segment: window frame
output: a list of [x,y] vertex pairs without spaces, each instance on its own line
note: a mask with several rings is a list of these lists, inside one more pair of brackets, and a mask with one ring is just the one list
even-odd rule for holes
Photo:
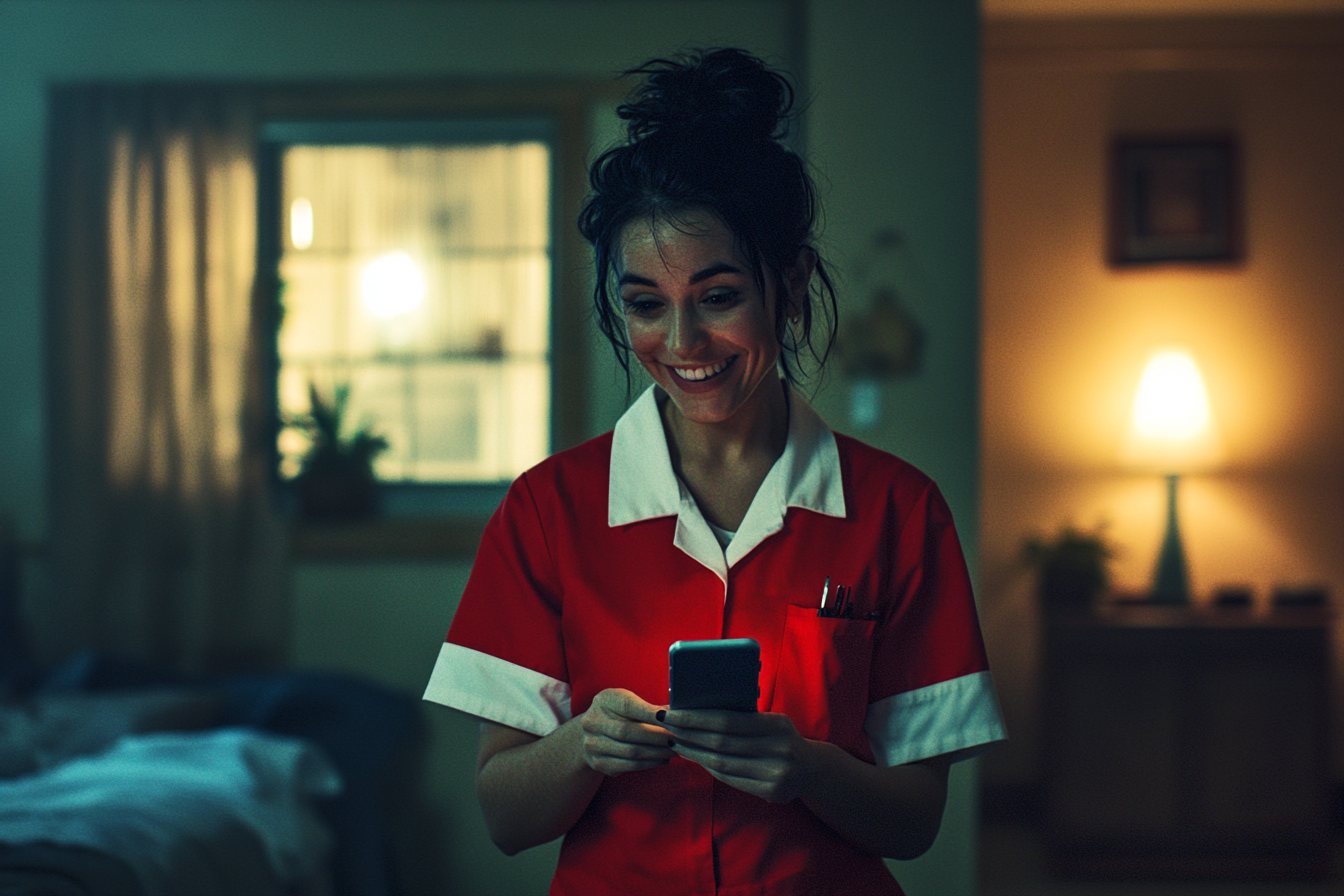
[[[265,184],[259,183],[259,198],[268,203],[281,201],[284,188],[280,171],[284,154],[291,148],[302,146],[338,147],[343,146],[476,145],[533,141],[545,143],[548,155],[548,225],[547,262],[553,262],[555,237],[561,225],[556,216],[555,123],[552,118],[503,116],[490,118],[441,118],[430,120],[315,120],[267,122],[261,126],[261,154],[275,157],[268,166]],[[379,481],[384,513],[392,517],[441,513],[447,507],[490,511],[504,497],[509,481],[469,480],[460,482]],[[285,255],[286,237],[283,229],[270,245],[276,265]],[[546,455],[554,452],[554,413],[547,412]],[[548,318],[554,311],[556,292],[554,286],[555,272],[552,265],[548,278]],[[548,325],[546,357],[548,376],[555,357]],[[279,407],[272,392],[271,419],[278,419]],[[288,480],[281,479],[281,494],[290,491]],[[280,361],[278,348],[274,358],[278,375]]]
[[[623,95],[616,82],[547,81],[498,83],[413,82],[364,85],[303,85],[262,90],[258,123],[257,165],[258,189],[257,288],[272,298],[267,333],[278,334],[279,290],[278,266],[285,213],[279,200],[281,143],[262,139],[268,125],[298,126],[305,123],[335,132],[344,124],[363,126],[375,122],[393,132],[399,122],[546,119],[552,126],[551,316],[549,338],[551,378],[550,452],[560,451],[584,440],[589,409],[588,344],[590,251],[574,224],[587,189],[587,167],[594,109]],[[381,485],[387,511],[371,520],[339,525],[310,523],[292,515],[291,550],[298,557],[312,559],[423,559],[472,557],[486,521],[507,489],[505,484],[386,484]],[[266,438],[272,457],[271,474],[276,496],[282,503],[290,501],[288,484],[278,475],[278,414],[272,412]],[[278,344],[273,339],[267,347],[267,369],[261,373],[273,410],[279,411],[275,387],[279,366]]]

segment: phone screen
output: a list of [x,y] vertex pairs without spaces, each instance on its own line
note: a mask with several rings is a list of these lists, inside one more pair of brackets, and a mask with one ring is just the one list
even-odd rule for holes
[[740,711],[755,711],[759,694],[760,646],[753,638],[676,641],[669,647],[669,684],[670,706],[674,709],[726,709]]

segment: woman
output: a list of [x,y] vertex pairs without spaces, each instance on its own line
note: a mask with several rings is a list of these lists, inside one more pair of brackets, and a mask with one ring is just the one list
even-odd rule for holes
[[[612,432],[549,459],[517,479],[490,523],[425,697],[481,717],[477,790],[491,836],[507,854],[565,836],[551,893],[901,893],[880,857],[915,858],[932,844],[943,812],[949,763],[1003,737],[962,555],[947,507],[931,480],[897,458],[830,431],[792,388],[804,350],[823,363],[836,307],[830,279],[814,247],[815,199],[805,163],[778,140],[793,99],[787,81],[741,50],[721,50],[637,68],[646,82],[621,112],[631,138],[596,161],[579,227],[596,249],[598,319],[626,370],[632,353],[654,381]],[[754,637],[763,649],[758,713],[668,710],[667,649],[673,640]],[[826,581],[847,589],[849,610],[840,616],[820,611]]]

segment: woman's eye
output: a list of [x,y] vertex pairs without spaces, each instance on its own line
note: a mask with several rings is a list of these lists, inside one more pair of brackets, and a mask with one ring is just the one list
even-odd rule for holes
[[704,300],[706,304],[715,305],[725,305],[733,303],[737,298],[739,294],[735,291],[726,291],[709,294]]
[[623,299],[625,310],[627,314],[646,315],[654,313],[661,307],[661,303],[653,299],[634,297],[636,298]]

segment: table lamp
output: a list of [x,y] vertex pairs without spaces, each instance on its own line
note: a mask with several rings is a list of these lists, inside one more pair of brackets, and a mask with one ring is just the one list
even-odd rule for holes
[[1156,567],[1151,601],[1163,604],[1185,604],[1189,602],[1189,581],[1178,521],[1177,500],[1178,481],[1181,475],[1211,468],[1219,459],[1219,448],[1202,376],[1191,354],[1181,349],[1163,349],[1153,354],[1143,371],[1136,393],[1122,456],[1128,467],[1165,474],[1167,486],[1167,512],[1166,527]]

